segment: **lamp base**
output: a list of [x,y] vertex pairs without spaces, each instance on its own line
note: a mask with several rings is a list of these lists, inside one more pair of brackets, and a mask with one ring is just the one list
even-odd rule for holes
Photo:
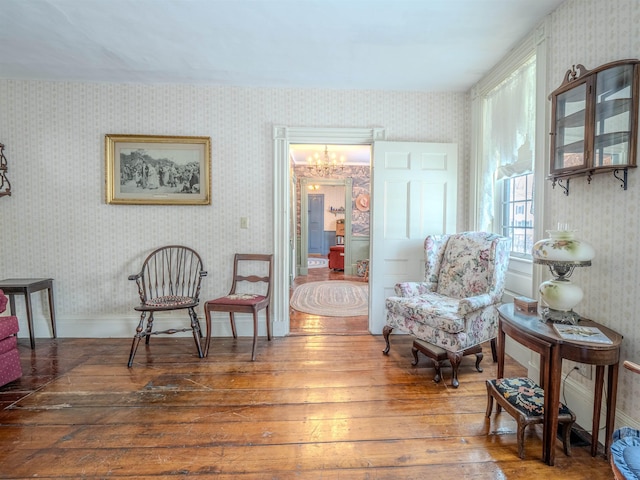
[[554,323],[558,323],[576,325],[578,324],[582,317],[578,314],[572,310],[566,311],[555,310],[547,307],[542,309],[541,314],[542,319],[546,321],[550,321]]

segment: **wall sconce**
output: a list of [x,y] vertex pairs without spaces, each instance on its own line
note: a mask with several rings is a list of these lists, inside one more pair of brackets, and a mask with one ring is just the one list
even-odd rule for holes
[[6,175],[8,170],[7,165],[7,160],[4,154],[4,145],[0,143],[0,197],[5,196],[11,196],[11,185]]
[[542,300],[547,307],[542,310],[542,318],[553,322],[562,323],[577,324],[581,317],[572,309],[583,299],[583,293],[580,287],[572,283],[569,279],[576,267],[590,266],[595,253],[593,248],[586,242],[575,239],[574,231],[570,230],[547,231],[550,237],[536,242],[533,247],[532,254],[534,263],[547,265],[554,279],[540,283],[539,290]]

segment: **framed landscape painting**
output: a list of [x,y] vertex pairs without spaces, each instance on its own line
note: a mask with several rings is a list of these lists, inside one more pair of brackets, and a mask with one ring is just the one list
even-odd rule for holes
[[106,134],[105,139],[106,187],[106,202],[110,204],[202,205],[211,204],[210,170],[211,152],[210,137],[123,135]]

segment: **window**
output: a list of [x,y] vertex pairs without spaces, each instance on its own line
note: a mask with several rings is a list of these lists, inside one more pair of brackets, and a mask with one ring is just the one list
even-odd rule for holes
[[530,255],[534,240],[533,203],[533,174],[525,174],[502,180],[501,209],[500,222],[502,235],[512,239],[512,254],[520,256]]
[[483,96],[482,107],[482,193],[480,207],[480,229],[495,231],[512,239],[512,254],[518,256],[529,256],[533,242],[534,217],[533,196],[534,147],[536,116],[536,56],[532,55],[525,60],[505,78]]

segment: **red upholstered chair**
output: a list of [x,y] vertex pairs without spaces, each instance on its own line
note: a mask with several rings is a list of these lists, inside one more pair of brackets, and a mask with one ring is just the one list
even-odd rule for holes
[[[0,316],[0,387],[21,377],[22,373],[19,354],[17,346],[17,333],[19,330],[18,318],[14,316]],[[0,313],[5,311],[8,299],[0,289]]]
[[205,350],[205,357],[208,353],[211,339],[211,312],[228,312],[230,320],[233,337],[237,339],[237,334],[234,317],[234,313],[251,313],[253,317],[253,337],[252,360],[255,362],[258,333],[258,311],[265,309],[267,332],[267,339],[271,341],[271,326],[269,309],[270,305],[273,263],[273,254],[235,254],[232,284],[230,291],[226,296],[208,301],[204,304],[207,328],[207,336]]

